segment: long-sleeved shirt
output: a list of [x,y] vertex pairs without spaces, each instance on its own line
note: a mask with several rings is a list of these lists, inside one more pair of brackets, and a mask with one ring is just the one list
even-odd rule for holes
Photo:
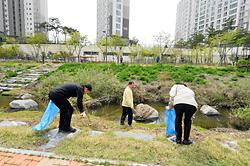
[[179,104],[187,104],[195,106],[197,109],[198,105],[195,99],[195,93],[189,88],[183,85],[174,85],[171,89],[169,93],[170,94],[170,98],[173,99],[173,103],[174,105]]
[[128,86],[127,86],[124,91],[123,95],[122,106],[127,107],[134,108],[133,100],[133,96],[132,89]]
[[84,112],[83,105],[83,96],[84,92],[82,86],[77,84],[66,84],[64,85],[59,88],[53,89],[52,92],[56,95],[60,97],[63,97],[69,99],[67,98],[73,97],[77,97],[77,106],[79,110],[81,113]]

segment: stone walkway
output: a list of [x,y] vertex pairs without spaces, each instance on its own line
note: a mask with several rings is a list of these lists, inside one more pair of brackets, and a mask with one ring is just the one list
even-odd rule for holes
[[9,91],[14,90],[18,88],[23,88],[33,84],[37,82],[40,76],[45,75],[52,71],[56,70],[60,65],[56,64],[50,65],[48,65],[45,64],[40,66],[31,68],[24,71],[18,72],[16,77],[11,77],[4,80],[3,79],[1,83],[0,81],[0,93],[5,91]]

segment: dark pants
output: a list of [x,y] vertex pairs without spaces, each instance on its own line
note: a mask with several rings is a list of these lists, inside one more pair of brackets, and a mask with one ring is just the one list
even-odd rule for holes
[[191,122],[192,124],[191,118],[196,111],[196,107],[188,104],[176,104],[174,107],[176,114],[175,129],[177,133],[176,138],[177,140],[181,140],[182,136],[182,120],[183,114],[185,114],[184,123],[184,140],[189,140],[190,133],[191,127]]
[[73,108],[70,103],[67,99],[67,98],[61,96],[57,94],[50,92],[49,95],[49,99],[53,101],[56,106],[60,109],[60,115],[59,130],[69,130],[71,125],[71,120],[73,112]]
[[128,114],[128,125],[132,125],[133,115],[132,109],[130,107],[126,107],[122,106],[122,114],[120,122],[122,124],[124,124],[124,122]]

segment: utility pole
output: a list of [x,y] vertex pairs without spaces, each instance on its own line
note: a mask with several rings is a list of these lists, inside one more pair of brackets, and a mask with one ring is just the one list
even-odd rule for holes
[[105,54],[104,59],[107,63],[107,57],[108,53],[107,50],[108,52],[107,46],[107,42],[108,44],[107,39],[107,31],[103,31],[104,34],[105,32]]

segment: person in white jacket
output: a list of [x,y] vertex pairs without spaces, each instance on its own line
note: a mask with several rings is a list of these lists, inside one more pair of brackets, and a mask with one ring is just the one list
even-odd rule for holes
[[133,94],[132,89],[134,86],[134,82],[132,81],[130,81],[125,89],[123,94],[122,107],[122,113],[120,123],[122,125],[124,125],[124,121],[125,121],[127,114],[128,116],[128,124],[131,128],[132,125],[133,115],[132,109],[134,109],[133,98]]
[[[177,134],[176,135],[176,142],[177,144],[181,144],[188,145],[194,143],[189,139],[191,127],[192,122],[191,119],[194,113],[196,112],[198,105],[195,99],[195,93],[189,88],[184,84],[175,84],[171,89],[169,93],[170,97],[169,107],[170,106],[174,107],[176,113],[175,128]],[[184,113],[184,139],[182,142],[182,119]]]

